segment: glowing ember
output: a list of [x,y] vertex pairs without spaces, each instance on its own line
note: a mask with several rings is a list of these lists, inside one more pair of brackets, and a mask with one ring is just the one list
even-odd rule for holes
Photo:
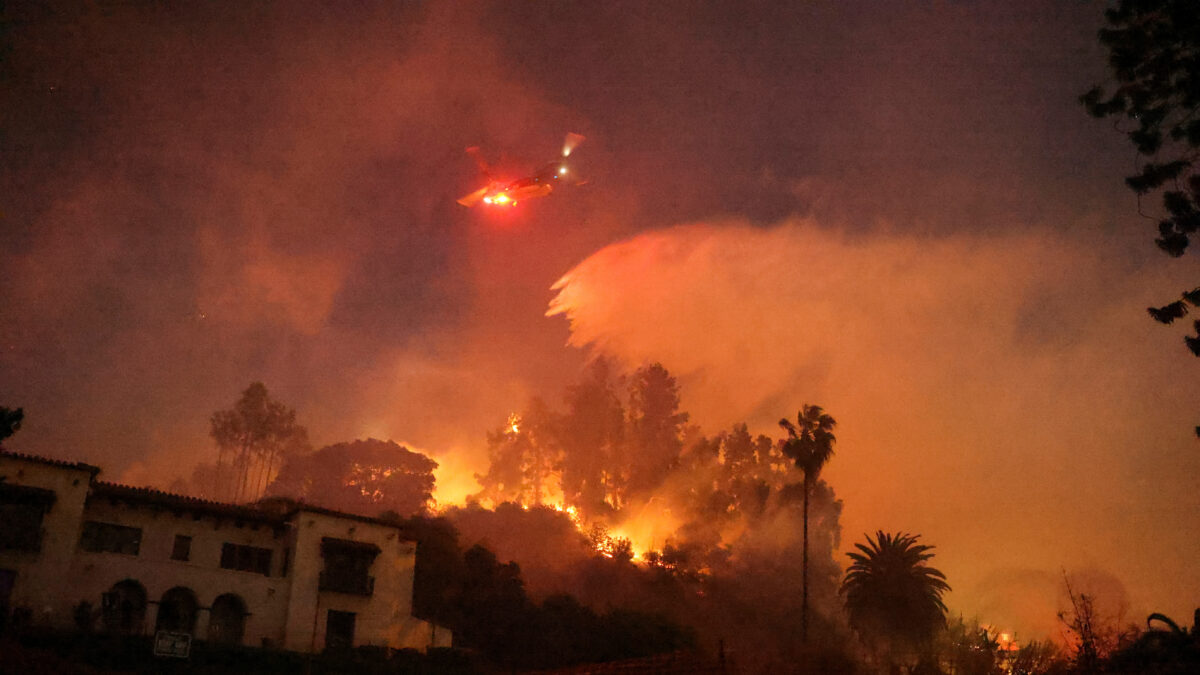
[[350,473],[345,482],[346,487],[357,488],[361,495],[376,503],[383,499],[384,494],[379,485],[381,481],[391,477],[396,470],[392,468],[364,465],[356,462],[352,465]]
[[645,562],[650,548],[636,545],[630,536],[624,531],[620,529],[611,529],[599,521],[585,524],[576,507],[572,505],[565,505],[561,503],[552,503],[547,505],[559,512],[566,514],[579,532],[587,536],[596,552],[608,558],[626,557],[630,560],[636,562]]
[[509,433],[515,435],[520,433],[519,427],[521,420],[520,416],[514,412],[508,416],[507,424]]

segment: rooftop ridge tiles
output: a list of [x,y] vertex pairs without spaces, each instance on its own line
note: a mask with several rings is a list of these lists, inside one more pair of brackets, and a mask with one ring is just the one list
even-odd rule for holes
[[0,457],[7,457],[15,459],[34,462],[58,467],[91,472],[93,477],[101,471],[100,467],[82,462],[74,462],[13,451],[0,447]]
[[286,510],[273,512],[254,503],[240,504],[219,501],[171,492],[148,486],[136,486],[113,482],[95,480],[95,476],[102,470],[98,467],[87,463],[55,459],[11,451],[0,447],[0,457],[6,457],[64,468],[91,472],[92,478],[89,496],[131,497],[157,501],[165,505],[183,508],[197,508],[209,511],[222,511],[234,516],[238,515],[280,522],[289,520],[301,512],[308,512],[394,528],[403,529],[399,524],[384,519],[341,511],[310,503],[300,499],[284,498],[287,502]]

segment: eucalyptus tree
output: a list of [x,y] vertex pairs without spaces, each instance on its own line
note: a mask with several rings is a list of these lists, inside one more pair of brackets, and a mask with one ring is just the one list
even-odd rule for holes
[[[244,392],[232,408],[215,412],[210,419],[210,435],[218,446],[217,472],[225,492],[223,498],[238,501],[255,499],[261,495],[276,469],[290,455],[302,454],[309,448],[307,430],[296,422],[296,411],[272,398],[262,382],[253,382]],[[233,472],[226,472],[223,466],[226,453],[231,453]]]

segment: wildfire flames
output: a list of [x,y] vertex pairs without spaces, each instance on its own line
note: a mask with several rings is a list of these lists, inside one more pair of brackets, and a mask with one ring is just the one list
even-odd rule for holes
[[[551,508],[567,516],[577,531],[588,538],[596,552],[607,558],[616,558],[626,554],[632,562],[644,562],[653,551],[651,546],[636,541],[624,528],[612,528],[599,521],[586,523],[576,507],[559,502],[553,502],[540,505]],[[521,504],[522,508],[527,510],[538,505]]]
[[[645,562],[652,552],[656,534],[665,529],[660,522],[641,522],[642,518],[631,518],[614,527],[609,523],[599,519],[586,520],[577,505],[569,503],[562,494],[561,486],[552,480],[545,488],[545,492],[531,495],[519,499],[499,500],[475,496],[467,499],[487,508],[495,508],[498,501],[512,501],[525,510],[541,507],[551,509],[566,516],[577,531],[587,538],[597,553],[608,558],[624,557],[635,562]],[[528,432],[521,415],[513,411],[508,416],[501,430],[505,442],[511,443],[519,441],[523,431]]]
[[[622,527],[613,528],[598,520],[586,523],[577,506],[564,503],[559,496],[558,501],[548,501],[540,503],[519,503],[523,510],[540,507],[549,508],[566,516],[578,532],[588,538],[597,553],[611,559],[626,555],[633,562],[644,563],[654,552],[652,546],[631,535],[630,531],[638,528],[626,529]],[[654,526],[645,526],[640,529],[655,530]],[[511,426],[516,434],[516,423]],[[495,504],[482,504],[493,508]]]
[[344,483],[348,487],[355,488],[364,497],[375,503],[382,501],[385,492],[379,487],[385,480],[392,477],[396,471],[392,468],[366,465],[356,462],[352,464],[351,473]]

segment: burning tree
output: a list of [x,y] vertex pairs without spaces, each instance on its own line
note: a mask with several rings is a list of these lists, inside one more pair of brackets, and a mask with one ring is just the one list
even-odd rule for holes
[[614,375],[610,363],[599,358],[591,366],[583,382],[569,388],[566,395],[567,413],[558,420],[558,436],[562,450],[562,485],[564,500],[591,515],[616,512],[631,502],[648,499],[677,465],[683,445],[683,431],[689,415],[679,410],[679,395],[677,382],[661,364],[655,363],[637,369],[628,380],[625,403],[620,395],[625,380]]
[[626,494],[625,499],[646,495],[659,486],[677,461],[682,447],[682,433],[689,416],[679,410],[680,399],[677,382],[660,363],[655,363],[638,369],[632,376],[629,392],[628,429],[624,466]]
[[561,463],[562,452],[555,433],[556,418],[540,398],[533,398],[522,415],[512,414],[502,426],[488,434],[489,471],[485,474],[475,474],[476,479],[483,488],[473,499],[488,501],[494,504],[511,501],[530,506],[546,503],[553,489],[552,480]]
[[532,443],[528,433],[522,433],[519,415],[511,414],[505,424],[487,435],[488,447],[489,469],[486,474],[475,474],[476,481],[484,488],[471,499],[480,500],[496,504],[508,501],[523,503],[526,491],[524,465]]
[[754,516],[761,515],[766,507],[768,499],[773,490],[777,491],[782,488],[787,474],[788,464],[776,444],[767,435],[751,436],[745,423],[734,426],[730,432],[723,433],[720,438],[724,483],[738,510],[742,513]]
[[[272,399],[263,383],[253,382],[231,409],[215,412],[210,419],[210,434],[218,446],[217,483],[223,488],[221,498],[237,501],[258,499],[271,480],[277,468],[287,457],[304,452],[309,448],[307,430],[296,422],[296,412],[282,403]],[[227,453],[231,455],[231,467],[227,470],[224,464]]]
[[[840,569],[832,557],[840,537],[841,502],[810,466],[809,479],[779,443],[740,424],[714,436],[705,436],[679,408],[679,386],[663,365],[651,364],[622,377],[601,360],[588,368],[580,383],[567,389],[565,413],[532,404],[489,434],[490,469],[478,478],[485,488],[473,505],[444,512],[469,541],[482,541],[502,559],[519,561],[534,594],[572,591],[589,607],[617,606],[669,613],[679,621],[708,627],[712,641],[719,637],[757,652],[765,667],[808,659],[825,646],[845,643],[832,616],[838,612],[836,596]],[[795,592],[796,580],[808,576],[814,633],[824,646],[804,648],[798,639],[803,598]],[[805,565],[803,530],[806,495],[808,503],[808,557]],[[536,486],[550,486],[546,506],[537,506]],[[561,459],[537,462],[547,448]],[[552,491],[556,478],[563,487],[561,498]],[[541,423],[530,419],[534,409]],[[480,506],[491,499],[492,509]]]
[[561,480],[564,501],[577,506],[588,513],[602,512],[620,507],[619,496],[623,489],[622,473],[617,466],[624,440],[625,421],[623,404],[617,394],[617,382],[609,362],[598,358],[590,367],[585,380],[579,384],[568,388],[566,399],[568,410],[562,420],[559,438],[564,451]]

